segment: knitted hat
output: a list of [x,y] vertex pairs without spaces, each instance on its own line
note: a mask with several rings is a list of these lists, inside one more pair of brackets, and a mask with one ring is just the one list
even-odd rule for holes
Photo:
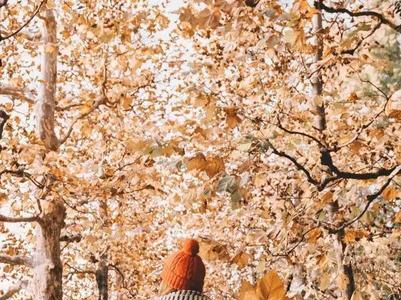
[[166,260],[161,276],[164,282],[172,288],[179,290],[193,290],[202,292],[205,275],[205,267],[201,259],[197,254],[199,251],[199,245],[197,241],[193,239],[189,239],[184,241],[182,249],[178,252],[174,254]]

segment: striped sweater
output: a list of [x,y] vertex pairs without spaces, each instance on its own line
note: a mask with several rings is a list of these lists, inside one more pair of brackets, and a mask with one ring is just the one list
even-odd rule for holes
[[166,295],[153,298],[153,300],[211,300],[205,296],[201,293],[196,291],[186,290],[180,290],[182,291],[178,291],[172,292]]

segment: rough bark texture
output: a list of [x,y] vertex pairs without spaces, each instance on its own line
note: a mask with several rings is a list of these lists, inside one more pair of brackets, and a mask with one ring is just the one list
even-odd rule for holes
[[[64,202],[54,197],[47,197],[49,198],[40,200],[42,210],[35,233],[35,247],[33,257],[33,264],[32,297],[36,300],[60,300],[63,298],[62,285],[62,268],[60,242],[61,231],[64,226],[65,212]],[[57,72],[57,53],[56,22],[53,10],[47,9],[43,15],[42,39],[43,43],[42,62],[41,69],[43,82],[39,99],[37,105],[37,132],[47,150],[56,150],[58,146],[58,141],[54,131],[54,121],[55,99]]]
[[58,140],[55,134],[54,127],[55,96],[56,90],[57,68],[57,53],[56,22],[53,10],[49,9],[44,12],[42,31],[42,44],[43,42],[41,69],[43,83],[40,92],[39,99],[37,105],[36,119],[37,121],[37,133],[47,149],[56,150],[58,146]]
[[62,268],[60,242],[61,229],[64,227],[65,209],[63,202],[53,199],[44,205],[41,220],[36,228],[35,237],[35,248],[33,258],[33,281],[32,279],[33,288],[32,295],[35,300],[62,300]]

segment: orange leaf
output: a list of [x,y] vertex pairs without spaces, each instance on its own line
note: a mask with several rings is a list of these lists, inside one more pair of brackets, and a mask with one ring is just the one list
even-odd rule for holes
[[308,243],[315,244],[316,244],[317,240],[322,236],[322,230],[320,228],[316,228],[312,230],[307,234],[307,237]]
[[350,146],[350,149],[353,153],[358,155],[359,154],[361,149],[365,146],[362,142],[358,141],[354,141]]
[[394,223],[401,224],[401,211],[400,211],[396,213],[394,217]]
[[390,188],[386,188],[384,192],[383,191],[383,196],[384,200],[389,201],[393,201],[398,195],[398,190],[392,187],[388,187]]
[[209,261],[220,260],[227,261],[229,258],[229,254],[226,245],[222,244],[212,240],[207,239],[203,239],[199,242],[200,248],[199,255],[204,259]]
[[235,255],[232,261],[236,264],[241,268],[242,268],[248,265],[250,261],[251,257],[248,253],[241,251],[236,255]]
[[361,239],[361,238],[366,237],[368,236],[368,232],[364,230],[358,230],[351,229],[347,230],[343,238],[345,243],[350,244]]
[[226,114],[226,122],[228,127],[232,129],[236,127],[242,120],[238,117],[237,113],[238,109],[237,108],[229,107],[230,108],[225,108],[224,110]]
[[190,170],[190,171],[195,169],[199,170],[203,170],[206,168],[207,162],[205,157],[202,153],[198,153],[195,157],[189,159],[187,163],[188,170]]
[[213,157],[207,159],[207,164],[205,168],[205,170],[208,176],[211,177],[212,177],[221,172],[225,170],[225,167],[223,159],[219,157]]
[[276,272],[272,270],[265,274],[263,278],[258,281],[257,285],[256,292],[259,298],[265,300],[284,300],[285,298],[286,290],[283,282]]
[[348,101],[353,102],[354,102],[359,99],[359,98],[356,92],[352,92],[348,98]]
[[132,97],[125,95],[127,96],[122,97],[121,101],[121,105],[124,110],[129,110],[131,108],[132,102]]
[[259,300],[259,299],[256,293],[256,287],[248,282],[247,281],[243,281],[241,285],[240,292],[239,290],[238,300]]
[[389,118],[393,118],[399,121],[401,121],[401,110],[392,110],[389,115]]

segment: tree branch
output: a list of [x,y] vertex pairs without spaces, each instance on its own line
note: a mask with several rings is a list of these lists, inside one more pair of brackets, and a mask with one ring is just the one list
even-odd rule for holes
[[389,185],[395,176],[396,176],[400,173],[401,169],[401,165],[400,165],[395,168],[386,181],[380,188],[378,191],[372,194],[367,196],[367,200],[368,200],[363,210],[354,218],[344,223],[339,227],[333,231],[332,232],[336,233],[342,230],[356,222],[366,213],[373,201],[377,199],[384,191]]
[[82,235],[80,234],[76,234],[78,235],[64,235],[60,237],[60,241],[63,242],[71,243],[72,242],[80,242],[82,238]]
[[0,222],[17,223],[21,223],[28,222],[26,223],[33,222],[40,222],[40,218],[39,216],[23,217],[13,217],[5,216],[0,214]]
[[341,13],[346,14],[352,17],[373,17],[379,20],[379,22],[388,26],[394,30],[400,33],[401,31],[401,30],[400,26],[395,24],[383,15],[377,12],[373,11],[363,11],[353,12],[347,9],[342,7],[336,8],[330,7],[326,5],[321,1],[314,1],[314,4],[315,8],[323,10],[327,12],[328,13]]
[[128,292],[131,297],[135,299],[136,297],[136,295],[131,292],[128,287],[126,283],[125,277],[122,271],[114,264],[109,264],[109,267],[113,268],[120,276],[122,281],[122,287]]
[[322,147],[326,147],[319,139],[307,133],[296,131],[290,130],[286,128],[281,124],[281,120],[278,118],[277,117],[278,122],[277,123],[277,127],[284,131],[284,132],[295,135],[300,135],[312,140],[318,144],[318,145]]
[[277,150],[269,141],[269,145],[275,155],[286,158],[292,162],[297,168],[305,174],[309,182],[315,185],[319,185],[319,181],[313,178],[309,171],[293,157],[284,152]]
[[75,267],[67,263],[66,264],[69,268],[73,270],[74,271],[69,272],[67,276],[67,279],[69,279],[74,275],[78,274],[82,274],[95,275],[95,271],[91,270],[82,270]]
[[1,171],[0,172],[0,179],[3,174],[11,174],[18,177],[25,177],[29,180],[37,187],[41,189],[45,188],[44,187],[44,185],[36,180],[37,179],[34,179],[32,175],[26,172],[22,169],[13,170],[5,169]]
[[63,138],[59,140],[59,146],[65,143],[66,141],[70,136],[73,130],[76,123],[80,120],[85,118],[89,115],[94,111],[99,108],[100,105],[105,104],[106,104],[108,100],[107,97],[106,92],[107,74],[107,70],[106,66],[107,66],[106,61],[104,62],[103,71],[102,94],[101,98],[91,107],[91,109],[77,117],[72,123]]
[[29,280],[24,280],[20,281],[11,287],[4,295],[0,296],[0,300],[5,300],[10,298],[17,293],[22,289],[27,287],[29,282],[27,281]]
[[4,40],[8,39],[16,35],[24,28],[28,25],[39,12],[42,7],[47,0],[42,0],[38,7],[36,8],[34,12],[28,20],[19,28],[15,31],[5,36],[4,37],[0,35],[0,42]]
[[[285,152],[277,150],[269,141],[269,145],[275,155],[286,158],[294,164],[298,170],[303,172],[307,178],[308,182],[309,182],[316,186],[319,191],[322,191],[328,184],[337,180],[343,179],[366,180],[372,179],[376,179],[380,177],[392,175],[391,174],[399,168],[397,166],[387,169],[381,168],[374,172],[358,173],[343,171],[339,170],[334,164],[330,153],[330,149],[321,149],[321,164],[328,167],[329,171],[336,175],[328,177],[321,181],[313,178],[309,170],[308,170],[293,157]],[[397,173],[401,173],[399,169]]]
[[0,0],[0,8],[7,5],[8,0]]
[[22,89],[20,89],[12,87],[7,87],[4,86],[0,87],[0,95],[2,95],[11,96],[27,102],[31,104],[34,104],[35,102],[36,101],[29,97],[28,97]]
[[98,108],[99,108],[99,106],[105,103],[104,98],[102,98],[96,102],[91,108],[91,109],[77,117],[72,123],[63,138],[59,140],[59,146],[65,143],[66,141],[70,136],[73,130],[76,123],[80,120],[85,118]]
[[22,265],[30,267],[32,266],[32,261],[30,257],[18,256],[12,256],[4,255],[0,255],[0,263],[2,263],[12,265]]
[[361,46],[364,41],[370,37],[380,28],[383,23],[380,20],[376,25],[371,31],[370,33],[358,41],[358,43],[353,48],[346,50],[341,51],[341,54],[347,54],[354,55],[355,51]]

